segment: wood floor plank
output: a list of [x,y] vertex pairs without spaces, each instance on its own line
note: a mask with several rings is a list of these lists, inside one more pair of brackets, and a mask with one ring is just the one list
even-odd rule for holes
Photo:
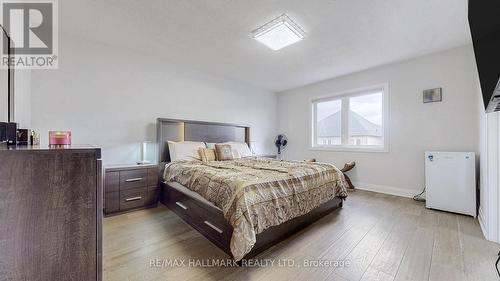
[[461,257],[462,252],[458,234],[458,222],[457,215],[443,212],[436,212],[438,220],[434,237],[434,245],[429,280],[433,281],[450,280],[458,281],[465,280],[463,261]]
[[424,210],[418,218],[416,222],[417,228],[413,234],[408,246],[406,249],[402,260],[397,271],[395,280],[399,281],[403,280],[407,281],[412,280],[429,280],[429,274],[434,244],[434,235],[435,227],[437,223],[437,219],[434,211]]
[[461,255],[463,262],[465,275],[467,280],[482,280],[486,281],[499,279],[493,270],[491,270],[497,258],[498,251],[500,248],[497,243],[490,242],[485,240],[481,232],[479,224],[477,220],[471,217],[463,216],[458,216],[459,232],[459,237],[462,250]]
[[375,256],[379,251],[385,241],[393,229],[401,214],[401,208],[395,208],[390,212],[389,212],[374,226],[352,250],[345,258],[350,263],[350,267],[336,269],[334,272],[339,275],[349,280],[360,280]]
[[394,280],[394,276],[391,275],[379,270],[372,267],[369,267],[365,272],[361,279],[361,281],[390,281]]
[[410,214],[403,213],[396,224],[396,226],[384,243],[370,265],[370,267],[374,270],[382,272],[395,278],[396,274],[401,263],[405,252],[417,227],[416,222],[418,216]]
[[[279,254],[278,258],[294,257],[296,264],[303,265],[305,261],[313,261],[332,260],[331,256],[343,249],[347,252],[350,250],[349,246],[353,246],[359,243],[367,229],[364,229],[372,222],[375,224],[384,218],[388,218],[393,213],[391,209],[399,206],[396,204],[389,209],[379,208],[383,201],[375,200],[371,200],[357,206],[357,208],[345,215],[346,220],[342,221],[342,225],[340,224],[321,225],[320,229],[324,230],[323,235],[320,239],[311,239],[305,243],[301,243],[303,247],[287,247],[285,251]],[[331,272],[336,268],[328,267],[302,267],[300,268],[279,268],[274,271],[266,271],[266,275],[260,276],[260,280],[271,280],[276,278],[277,275],[285,280],[332,280],[343,279],[339,274]],[[345,234],[349,232],[357,232],[361,236]],[[336,249],[329,252],[327,248],[332,246]],[[328,217],[319,221],[319,223],[325,222]],[[326,248],[328,253],[323,253]],[[385,196],[378,196],[382,198]]]
[[[353,216],[354,212],[349,214],[345,212],[335,212],[325,217],[319,221],[288,239],[265,251],[258,256],[259,259],[267,259],[274,260],[285,259],[291,257],[298,262],[302,259],[308,256],[317,253],[317,249],[325,246],[322,244],[316,243],[313,241],[333,241],[342,235],[351,220],[348,218]],[[294,276],[293,270],[278,268],[273,271],[267,270],[252,269],[248,270],[244,273],[233,273],[223,278],[230,280],[236,275],[246,277],[251,276],[255,279],[265,280],[269,276],[275,275],[277,270],[284,273],[279,276]]]
[[[259,255],[260,259],[276,259],[276,260],[293,258],[297,265],[302,265],[305,260],[319,260],[323,249],[329,246],[339,239],[349,229],[356,225],[365,225],[370,219],[365,215],[374,208],[373,204],[365,204],[363,208],[359,208],[350,212],[344,212],[344,210],[330,214],[297,234]],[[276,278],[277,275],[288,280],[304,280],[305,273],[310,276],[317,275],[315,280],[321,280],[323,275],[324,269],[319,270],[314,268],[276,268],[273,270],[250,270],[246,273],[235,273],[225,278],[230,281],[236,274],[246,277],[249,275],[260,280],[267,280]]]
[[415,280],[449,280],[456,275],[467,280],[496,280],[493,263],[500,245],[484,240],[476,219],[426,209],[422,204],[409,199],[363,191],[350,192],[343,209],[332,213],[300,232],[260,254],[256,259],[283,260],[292,260],[299,266],[306,260],[334,260],[351,259],[355,262],[353,268],[309,267],[239,267],[229,268],[189,266],[174,266],[150,267],[150,261],[156,259],[192,259],[197,260],[226,259],[227,255],[194,230],[164,206],[106,218],[103,224],[103,254],[104,266],[103,279],[108,281],[123,280],[263,280]]

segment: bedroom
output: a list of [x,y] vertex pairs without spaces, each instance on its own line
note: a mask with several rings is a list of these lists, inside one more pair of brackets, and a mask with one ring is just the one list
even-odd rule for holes
[[[8,7],[13,1],[2,1],[2,16],[3,42],[11,42],[12,54],[2,53],[0,122],[16,122],[15,144],[7,144],[12,128],[6,126],[0,145],[0,246],[0,280],[205,280],[417,280],[497,280],[495,265],[499,249],[499,113],[485,111],[494,89],[484,79],[493,75],[496,83],[500,68],[486,69],[480,61],[499,62],[498,54],[483,56],[472,33],[468,0],[284,1],[112,1],[39,1],[50,4],[49,15],[46,8],[20,6]],[[464,203],[451,200],[446,209],[426,208],[426,202],[412,200],[428,186],[427,151],[475,153],[466,179],[459,171],[445,177],[469,188]],[[255,193],[247,200],[231,201],[251,209],[229,210],[226,195],[242,186]],[[175,172],[212,170],[211,176],[224,178],[225,171],[235,171],[225,194],[219,181]],[[476,4],[483,16],[477,24],[498,32],[499,21],[486,15],[500,10]],[[51,49],[49,53],[24,53],[17,45],[28,46],[34,36]],[[222,154],[230,141],[229,161],[201,161],[200,147],[208,158]],[[267,42],[276,22],[289,33]],[[199,158],[191,168],[171,159],[187,157]],[[275,144],[278,135],[285,135],[287,142],[279,156]],[[237,224],[226,217],[242,212],[247,224]],[[33,55],[40,57],[39,66],[19,62]],[[15,67],[5,68],[5,56],[15,58]],[[48,40],[40,30],[48,26],[54,32]],[[327,177],[329,190],[315,188],[326,182],[316,174]],[[466,203],[473,206],[473,213],[459,211]],[[436,198],[448,202],[455,191]],[[338,171],[347,163],[353,163],[350,171]],[[176,190],[173,178],[185,183]],[[235,236],[233,229],[245,231],[245,235]],[[263,196],[274,196],[269,206]],[[348,189],[346,176],[352,181],[353,189]],[[294,43],[275,51],[281,43]],[[417,199],[432,199],[425,193]],[[306,191],[299,197],[299,186]]]

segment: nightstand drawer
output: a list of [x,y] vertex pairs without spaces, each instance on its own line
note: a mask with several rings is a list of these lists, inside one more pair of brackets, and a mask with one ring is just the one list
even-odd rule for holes
[[120,209],[120,203],[119,192],[109,192],[105,194],[105,213],[107,214],[119,211]]
[[105,182],[104,186],[105,190],[106,193],[113,192],[117,192],[119,191],[120,183],[120,175],[118,171],[113,171],[115,172],[106,172],[105,177]]
[[126,210],[143,206],[148,205],[149,201],[149,194],[147,186],[142,188],[132,189],[120,192],[120,211]]
[[159,174],[158,168],[151,168],[149,169],[148,170],[148,185],[153,185],[157,186],[158,184],[158,172]]
[[120,171],[120,190],[126,190],[128,189],[147,186],[148,178],[148,170],[146,169],[134,169],[136,170],[132,170]]
[[156,204],[158,200],[159,196],[159,189],[155,188],[154,189],[150,188],[148,188],[148,196],[147,200],[146,205],[149,205]]

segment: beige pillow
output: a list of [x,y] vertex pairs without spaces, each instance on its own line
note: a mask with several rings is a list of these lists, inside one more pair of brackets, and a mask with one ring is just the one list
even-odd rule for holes
[[233,160],[233,154],[232,150],[231,145],[225,144],[215,144],[215,150],[217,158],[217,160],[222,161],[229,160]]
[[216,160],[216,156],[215,149],[204,148],[200,148],[198,151],[200,157],[203,162],[214,161]]

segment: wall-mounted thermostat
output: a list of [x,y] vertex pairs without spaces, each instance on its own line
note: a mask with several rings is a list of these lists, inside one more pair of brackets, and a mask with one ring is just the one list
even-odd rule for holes
[[442,101],[442,88],[435,88],[433,89],[428,89],[423,91],[423,103],[440,102]]

